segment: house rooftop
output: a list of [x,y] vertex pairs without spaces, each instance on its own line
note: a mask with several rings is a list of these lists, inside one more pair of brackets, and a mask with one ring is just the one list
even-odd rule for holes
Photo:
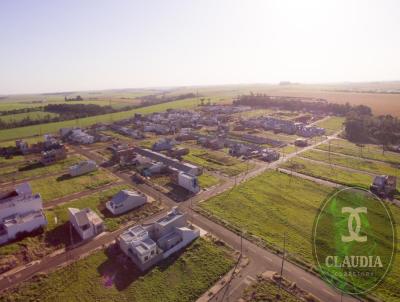
[[171,211],[167,213],[167,215],[156,221],[161,225],[164,226],[179,218],[183,216],[183,214],[179,211],[177,207],[173,207]]
[[126,190],[122,190],[116,194],[112,199],[112,202],[116,204],[119,204],[125,201],[127,198],[132,197],[143,197],[144,195],[145,194],[136,191]]
[[119,236],[126,242],[131,241],[140,241],[145,239],[148,238],[148,232],[142,226],[138,225],[130,228]]

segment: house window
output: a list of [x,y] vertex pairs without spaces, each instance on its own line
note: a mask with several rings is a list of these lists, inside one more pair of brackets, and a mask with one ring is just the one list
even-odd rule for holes
[[144,259],[144,261],[148,261],[148,256],[145,256]]
[[154,250],[152,250],[151,253],[151,255],[154,255]]

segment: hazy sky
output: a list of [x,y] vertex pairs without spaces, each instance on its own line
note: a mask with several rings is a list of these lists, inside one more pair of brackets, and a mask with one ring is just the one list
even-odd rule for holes
[[291,1],[281,0],[240,1],[228,0],[138,0],[0,0],[0,94],[136,87],[239,83],[263,83],[285,80],[304,82],[400,80],[400,0],[359,1],[345,0],[295,0]]

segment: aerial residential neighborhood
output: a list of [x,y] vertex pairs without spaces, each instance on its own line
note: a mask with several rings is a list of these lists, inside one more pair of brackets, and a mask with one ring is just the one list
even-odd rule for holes
[[400,54],[400,2],[393,0],[278,0],[153,0],[21,1],[0,0],[0,182],[0,302],[294,302],[400,302],[400,268],[398,226],[400,222]]

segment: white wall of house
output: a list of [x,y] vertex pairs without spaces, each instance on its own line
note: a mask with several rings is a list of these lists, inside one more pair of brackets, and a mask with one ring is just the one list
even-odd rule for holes
[[25,232],[31,232],[47,224],[47,221],[45,216],[42,211],[38,211],[35,215],[33,215],[31,219],[23,221],[24,222],[18,223],[6,224],[6,227],[8,235],[8,240],[10,240],[15,239],[18,233]]
[[178,184],[182,187],[193,193],[198,193],[200,190],[200,186],[199,188],[197,177],[181,172],[178,175]]

